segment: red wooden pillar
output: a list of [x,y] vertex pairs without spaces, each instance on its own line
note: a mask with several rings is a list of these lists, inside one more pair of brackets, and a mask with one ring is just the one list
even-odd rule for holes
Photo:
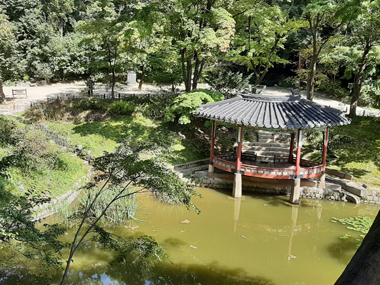
[[295,133],[292,133],[291,136],[290,148],[289,152],[289,156],[288,161],[289,163],[293,163],[293,155],[294,147]]
[[328,145],[328,137],[329,131],[327,127],[324,133],[323,146],[322,162],[323,168],[323,170],[321,175],[319,178],[319,188],[324,189],[325,189],[326,185],[325,181],[326,175],[325,176],[326,166],[327,149]]
[[211,143],[210,160],[210,164],[212,164],[214,156],[215,141],[216,127],[216,121],[213,121],[212,126],[211,139]]
[[300,175],[300,168],[301,154],[302,142],[303,138],[302,137],[302,130],[298,130],[297,141],[297,147],[296,164],[296,168],[295,175],[298,176]]
[[236,167],[236,171],[239,171],[240,173],[242,162],[241,156],[242,152],[242,136],[243,130],[242,132],[242,127],[238,127],[238,141],[237,154]]
[[328,141],[329,130],[327,127],[324,134],[324,141],[323,152],[322,159],[323,171],[327,170],[326,169],[326,159],[327,155]]
[[213,121],[212,125],[211,138],[211,143],[210,160],[208,172],[210,173],[210,176],[213,172],[214,173],[213,159],[214,157],[215,142],[216,128],[216,121]]

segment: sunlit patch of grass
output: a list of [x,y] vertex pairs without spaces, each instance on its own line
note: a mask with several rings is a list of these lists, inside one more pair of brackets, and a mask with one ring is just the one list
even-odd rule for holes
[[[329,149],[332,150],[336,158],[334,159],[330,158],[329,168],[333,168],[346,173],[350,173],[354,175],[354,180],[360,183],[364,183],[368,185],[370,190],[376,188],[380,189],[380,166],[380,118],[364,117],[357,117],[353,119],[351,124],[346,126],[332,128],[331,133],[337,135],[344,136],[351,141],[348,143],[342,143],[335,147],[331,143],[331,136],[329,140]],[[311,147],[311,152],[316,152],[316,150]],[[312,153],[308,155],[314,157]]]

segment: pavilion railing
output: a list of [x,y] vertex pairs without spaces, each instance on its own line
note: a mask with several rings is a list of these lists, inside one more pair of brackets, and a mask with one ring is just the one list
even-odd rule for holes
[[[244,173],[244,175],[249,176],[265,178],[282,179],[292,179],[296,175],[295,170],[295,166],[285,168],[277,167],[268,167],[258,166],[246,164],[242,164],[241,169]],[[299,175],[300,175],[304,178],[309,178],[316,177],[321,175],[323,170],[323,165],[309,160],[301,159],[300,163],[301,165],[300,171]],[[213,162],[215,167],[223,170],[229,172],[234,172],[236,168],[236,163],[237,155],[233,153],[231,154],[221,155],[213,157]],[[256,155],[250,154],[249,157],[243,154],[241,159],[256,161]],[[287,163],[288,157],[283,157]]]

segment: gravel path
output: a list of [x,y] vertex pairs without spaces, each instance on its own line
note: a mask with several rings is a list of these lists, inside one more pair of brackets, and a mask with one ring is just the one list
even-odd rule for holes
[[[10,114],[23,111],[29,107],[32,102],[48,100],[50,98],[56,98],[60,96],[69,95],[71,96],[76,95],[78,96],[87,90],[84,81],[79,81],[72,83],[59,83],[45,86],[27,87],[22,86],[12,87],[4,87],[4,91],[7,97],[11,98],[12,89],[27,89],[28,97],[27,99],[21,99],[12,100],[8,99],[6,104],[0,104],[0,115]],[[349,110],[349,105],[333,99],[328,98],[322,94],[316,92],[314,102],[339,109],[343,111]],[[281,96],[291,94],[290,88],[272,87],[267,87],[266,89],[262,94]],[[137,84],[133,86],[128,86],[121,88],[116,88],[116,92],[125,94],[132,93],[139,93]],[[364,115],[380,116],[380,111],[376,109],[376,111],[358,107],[357,115]],[[153,93],[159,90],[159,88],[148,84],[143,84],[143,93]],[[99,87],[95,86],[94,94],[106,94],[110,92],[104,87]]]

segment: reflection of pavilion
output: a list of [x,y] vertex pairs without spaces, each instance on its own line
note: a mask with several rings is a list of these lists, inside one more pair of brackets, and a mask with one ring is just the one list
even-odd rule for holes
[[[237,198],[242,196],[242,175],[246,176],[271,179],[292,179],[293,183],[290,202],[299,204],[300,188],[300,179],[318,177],[320,181],[320,187],[324,189],[326,158],[328,139],[328,127],[346,125],[351,122],[339,111],[331,108],[323,107],[315,103],[303,99],[299,96],[288,96],[282,97],[259,95],[244,95],[230,99],[201,106],[195,115],[213,121],[212,130],[210,163],[209,172],[214,173],[214,167],[234,174],[234,183],[233,196]],[[288,157],[274,156],[272,165],[262,165],[258,162],[257,155],[242,153],[243,129],[252,128],[259,130],[291,132],[291,142]],[[238,145],[236,154],[214,155],[216,128],[216,122],[236,125],[238,132]],[[324,137],[324,145],[321,163],[312,162],[301,158],[301,150],[304,130],[312,130],[323,131]],[[293,153],[295,141],[297,146],[295,159]]]

